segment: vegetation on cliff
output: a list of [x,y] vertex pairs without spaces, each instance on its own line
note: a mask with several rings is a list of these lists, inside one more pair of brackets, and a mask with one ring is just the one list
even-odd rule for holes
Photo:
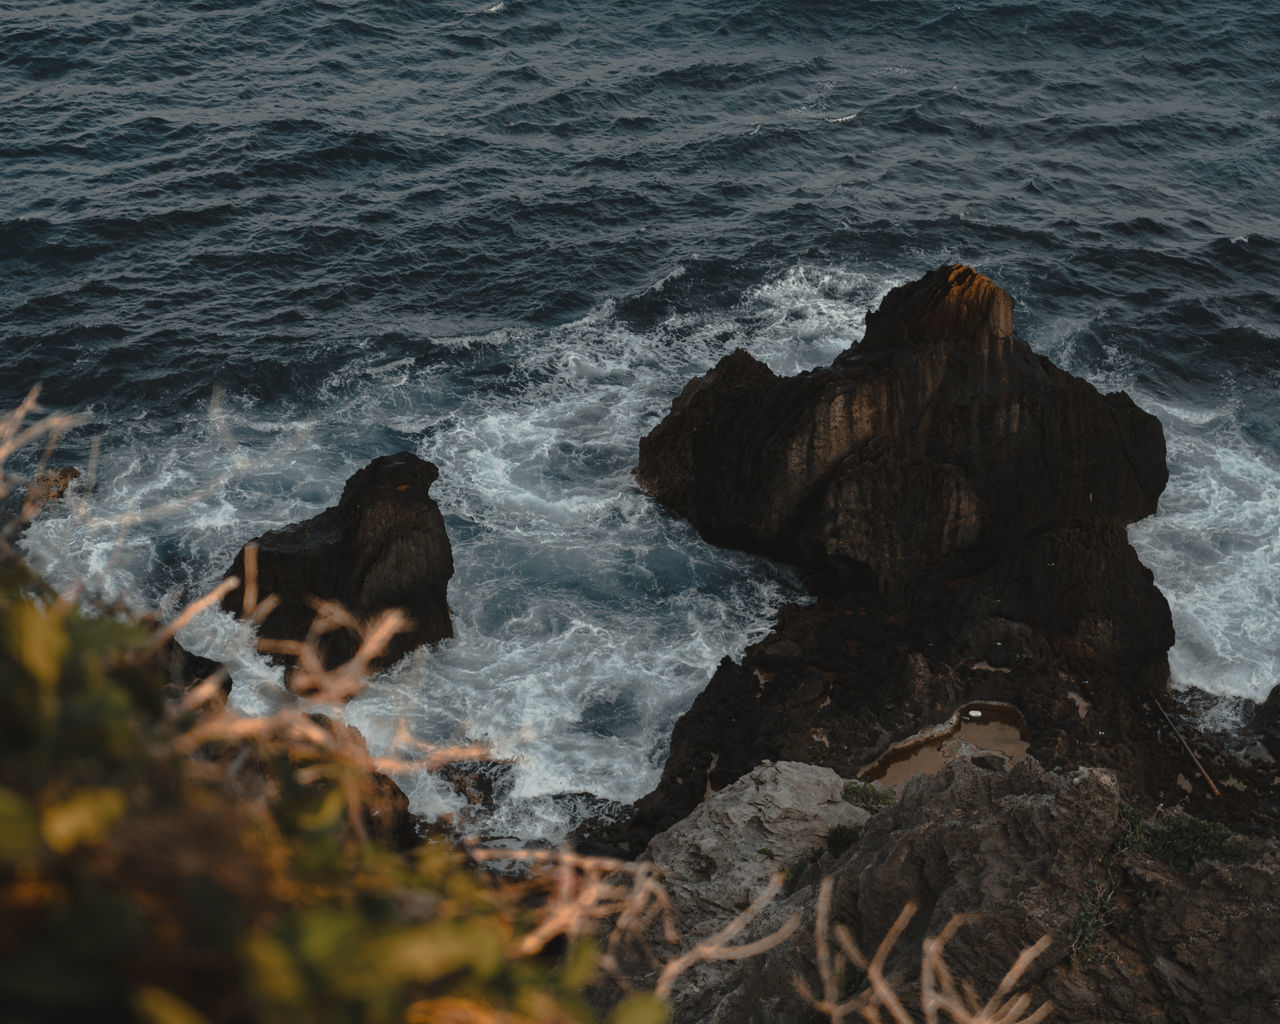
[[[102,1020],[181,1024],[204,1021],[453,1022],[590,1021],[596,1018],[579,993],[597,970],[597,946],[568,923],[546,924],[556,902],[534,880],[500,885],[457,850],[433,841],[396,849],[404,798],[370,759],[357,735],[299,705],[268,719],[247,719],[225,710],[218,674],[175,695],[164,670],[171,632],[107,613],[88,614],[53,591],[8,548],[20,522],[35,512],[28,504],[0,540],[0,994],[4,1019],[19,1022]],[[36,409],[34,396],[0,424],[0,462],[19,446],[65,428],[65,419],[24,422]],[[616,1024],[648,1024],[666,1016],[656,999],[637,996],[616,1009]],[[394,619],[377,623],[366,639],[375,647],[396,627]],[[348,683],[340,666],[329,681]]]
[[[366,835],[361,811],[374,777],[353,759],[324,755],[306,742],[305,715],[293,731],[260,727],[187,750],[200,716],[166,704],[148,630],[132,622],[85,615],[57,597],[21,564],[10,559],[0,575],[0,987],[9,1021],[134,1020],[165,1024],[217,1021],[573,1021],[594,1019],[578,994],[595,970],[595,947],[584,940],[532,948],[522,941],[540,924],[539,901],[527,886],[495,885],[443,844],[425,843],[403,855]],[[653,1001],[627,1003],[617,1019],[632,1022],[662,1019],[662,1008]]]

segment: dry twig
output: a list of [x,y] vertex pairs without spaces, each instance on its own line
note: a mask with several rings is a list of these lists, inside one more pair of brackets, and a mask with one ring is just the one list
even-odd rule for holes
[[[795,987],[802,997],[835,1024],[855,1014],[870,1024],[883,1024],[885,1016],[895,1024],[918,1024],[883,973],[889,955],[917,910],[915,903],[908,903],[877,948],[875,956],[868,961],[844,925],[829,926],[833,881],[826,877],[820,887],[815,918],[815,962],[822,985],[822,995],[817,995],[799,975],[794,978]],[[1031,997],[1025,993],[1010,997],[1012,992],[1036,958],[1046,950],[1051,942],[1047,935],[1021,953],[990,998],[984,1003],[967,983],[957,984],[944,959],[945,947],[965,921],[956,915],[938,935],[925,941],[922,947],[920,1000],[925,1024],[938,1024],[943,1013],[955,1024],[1041,1024],[1053,1009],[1048,1001],[1028,1015]],[[843,970],[849,965],[866,971],[866,989],[843,1002],[838,996]],[[827,931],[833,935],[839,950],[833,954]]]

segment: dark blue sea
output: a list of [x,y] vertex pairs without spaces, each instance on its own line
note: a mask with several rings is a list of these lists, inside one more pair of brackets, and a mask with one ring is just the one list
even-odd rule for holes
[[[0,404],[9,409],[37,383],[46,407],[89,414],[54,460],[93,469],[93,484],[31,530],[27,553],[58,585],[169,614],[217,580],[245,539],[332,505],[348,475],[376,455],[407,448],[435,461],[458,571],[451,589],[458,637],[380,676],[346,713],[380,746],[402,718],[423,740],[484,739],[519,762],[496,831],[555,838],[589,802],[553,798],[572,791],[629,801],[656,782],[671,725],[720,661],[763,635],[777,606],[803,592],[787,569],[706,545],[635,490],[636,446],[687,380],[739,345],[786,373],[827,362],[861,336],[864,313],[891,287],[946,261],[969,261],[1017,297],[1016,326],[1033,347],[1105,390],[1124,389],[1164,422],[1172,476],[1158,515],[1131,532],[1175,612],[1174,682],[1228,697],[1262,698],[1280,679],[1280,0],[1044,0],[1028,3],[555,0],[0,0]],[[231,661],[242,708],[274,707],[281,683],[238,624],[209,612],[182,634],[190,648]],[[445,809],[451,798],[426,777],[405,780],[418,809]]]

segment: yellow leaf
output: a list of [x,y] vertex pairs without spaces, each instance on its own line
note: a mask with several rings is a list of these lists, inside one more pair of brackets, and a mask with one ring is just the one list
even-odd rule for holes
[[108,830],[124,813],[127,807],[126,795],[118,789],[107,787],[89,787],[77,791],[68,799],[45,809],[42,815],[40,831],[47,845],[57,853],[66,853],[80,844],[97,842],[103,838]]
[[287,949],[273,938],[263,933],[257,933],[246,941],[245,950],[257,991],[262,998],[270,1004],[298,1006],[304,1002],[305,996],[303,983]]
[[134,997],[134,1005],[139,1017],[147,1024],[207,1024],[207,1019],[182,999],[167,991],[153,986],[147,986],[138,990]]
[[346,813],[346,801],[341,789],[335,786],[324,795],[319,807],[313,811],[300,814],[297,819],[300,826],[309,831],[324,831],[335,825]]
[[591,982],[596,973],[597,959],[597,948],[593,943],[586,941],[576,941],[570,948],[562,974],[563,983],[567,988],[576,990],[584,987]]
[[609,1016],[609,1024],[667,1024],[669,1014],[666,1005],[650,993],[634,993],[622,1001]]
[[69,646],[69,638],[64,624],[65,610],[56,607],[49,610],[41,610],[32,603],[26,601],[15,604],[8,612],[17,655],[21,664],[43,689],[52,687],[57,683]]
[[438,922],[406,930],[381,940],[373,947],[371,961],[373,968],[389,980],[406,981],[430,981],[460,970],[466,970],[481,978],[490,977],[502,968],[505,958],[501,936],[496,928],[484,921]]

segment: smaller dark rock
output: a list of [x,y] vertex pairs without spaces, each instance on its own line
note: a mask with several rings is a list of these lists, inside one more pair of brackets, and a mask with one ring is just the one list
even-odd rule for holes
[[27,501],[29,506],[34,506],[32,515],[47,503],[61,500],[73,482],[81,477],[80,471],[73,467],[58,467],[43,470],[38,474],[29,491]]
[[514,785],[514,762],[509,760],[481,761],[470,760],[451,762],[436,770],[435,774],[447,782],[474,809],[493,812],[495,800],[503,798],[509,794]]
[[[406,851],[416,846],[419,840],[418,818],[409,811],[409,798],[392,779],[384,774],[370,769],[359,777],[357,784],[363,826],[369,838],[395,850]],[[358,762],[368,757],[367,745],[363,735],[353,727],[322,714],[309,714],[309,718],[335,737],[339,745],[347,748]]]
[[1258,706],[1252,717],[1249,728],[1260,737],[1272,757],[1280,760],[1280,686],[1276,686],[1262,704]]
[[[257,544],[257,592],[260,600],[274,593],[280,602],[258,628],[265,639],[305,641],[314,621],[314,599],[337,601],[358,620],[368,620],[389,609],[401,609],[410,619],[410,629],[393,638],[371,667],[376,669],[388,666],[413,649],[453,636],[446,586],[453,573],[451,549],[442,516],[428,489],[438,476],[438,467],[407,452],[378,458],[348,480],[338,505],[303,523],[270,532],[250,543]],[[324,665],[330,669],[351,659],[359,647],[359,637],[348,628],[326,634],[318,644]],[[244,615],[245,589],[243,584],[224,597],[222,607],[236,615]],[[226,574],[245,578],[245,552],[243,548]],[[285,664],[293,659],[280,655]]]

